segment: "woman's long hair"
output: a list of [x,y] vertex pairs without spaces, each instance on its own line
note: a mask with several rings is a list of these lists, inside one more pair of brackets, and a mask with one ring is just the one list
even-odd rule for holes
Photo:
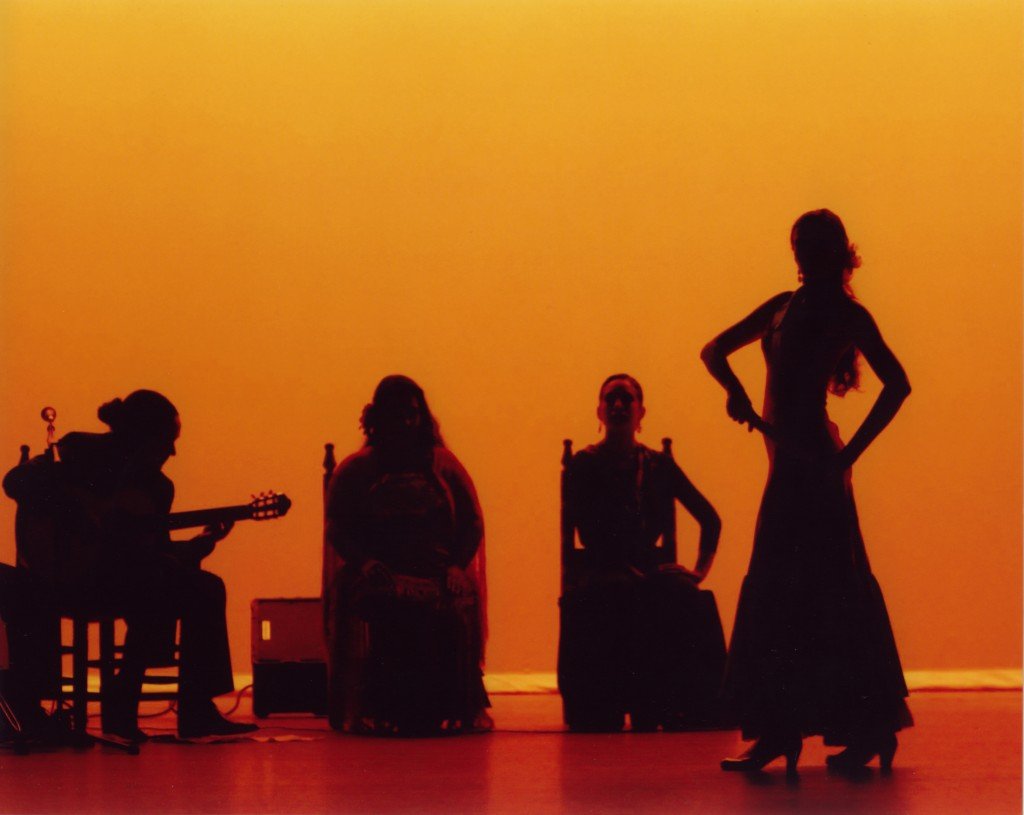
[[[800,216],[791,229],[790,241],[799,269],[799,280],[806,285],[839,290],[848,298],[855,299],[850,282],[854,270],[862,264],[855,245],[850,242],[841,219],[829,210],[819,209]],[[829,381],[829,391],[841,397],[849,390],[859,387],[860,377],[857,348],[851,345],[840,359]]]
[[436,446],[444,446],[438,423],[431,412],[422,388],[410,378],[402,375],[390,375],[381,380],[374,392],[372,401],[364,407],[360,420],[360,424],[366,440],[365,445],[370,447],[389,446],[390,440],[386,435],[388,424],[386,418],[395,412],[406,408],[414,397],[420,405],[420,421],[414,444],[415,452],[427,454]]

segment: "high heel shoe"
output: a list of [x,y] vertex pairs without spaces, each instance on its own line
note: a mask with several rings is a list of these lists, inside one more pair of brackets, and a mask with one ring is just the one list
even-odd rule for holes
[[786,771],[788,776],[795,776],[797,772],[797,762],[802,749],[802,740],[799,736],[785,737],[772,737],[768,736],[758,739],[752,747],[739,757],[722,759],[720,766],[722,770],[737,772],[754,772],[759,771],[776,759],[784,756],[786,760]]
[[829,769],[841,772],[849,772],[858,770],[863,768],[877,755],[879,759],[879,766],[883,773],[891,772],[893,760],[898,744],[895,734],[889,734],[872,741],[856,741],[839,753],[827,756],[826,763]]

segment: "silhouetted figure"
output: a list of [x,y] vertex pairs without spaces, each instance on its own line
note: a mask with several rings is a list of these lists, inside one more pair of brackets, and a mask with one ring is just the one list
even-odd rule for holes
[[[725,657],[724,637],[712,594],[696,588],[711,568],[720,532],[720,521],[712,506],[694,486],[669,454],[648,449],[635,438],[645,413],[642,388],[632,376],[616,373],[601,385],[597,415],[606,429],[604,441],[581,450],[567,463],[563,484],[563,587],[559,657],[559,682],[566,724],[575,731],[621,730],[627,711],[634,730],[704,726],[717,721],[717,698]],[[699,557],[692,571],[675,562],[675,503],[677,499],[700,525]],[[573,542],[574,529],[578,530],[582,551],[565,551]]]
[[[47,738],[52,734],[51,724],[40,703],[43,698],[56,696],[60,665],[59,660],[60,631],[58,618],[46,605],[46,586],[33,579],[26,569],[19,569],[0,563],[0,618],[6,625],[8,651],[10,666],[8,670],[0,670],[0,729],[0,740],[14,739],[16,745]],[[29,462],[29,446],[21,445],[19,467]]]
[[45,588],[32,578],[27,570],[0,564],[0,617],[6,625],[10,661],[9,669],[0,673],[0,741],[12,740],[16,748],[33,743],[55,744],[70,743],[70,732],[57,717],[48,717],[41,704],[43,698],[57,698],[60,672],[60,636],[59,619],[47,602]]
[[[886,769],[896,748],[896,731],[913,723],[905,702],[907,691],[881,591],[870,569],[859,527],[851,484],[851,466],[895,414],[911,390],[906,375],[865,308],[855,300],[847,282],[860,261],[839,218],[825,209],[801,215],[790,234],[802,284],[798,290],[777,295],[705,346],[701,356],[713,376],[728,390],[727,415],[764,432],[771,467],[759,513],[751,562],[741,592],[729,653],[726,690],[736,709],[745,739],[758,739],[744,757],[722,761],[723,769],[756,770],[783,754],[794,773],[803,735],[821,734],[828,745],[845,745],[848,749],[830,758],[831,767],[860,768],[877,754]],[[845,447],[826,411],[826,392],[841,396],[858,384],[858,350],[881,379],[885,387],[861,426]],[[731,352],[760,339],[768,368],[763,417],[759,417],[726,359]]]
[[330,668],[330,720],[333,727],[359,733],[412,736],[491,729],[482,677],[482,664],[486,622],[482,516],[472,481],[456,457],[445,447],[421,387],[405,376],[388,376],[380,382],[361,419],[366,445],[338,465],[328,487],[325,539],[340,558],[338,570],[325,577]]
[[173,658],[176,621],[181,619],[178,730],[182,737],[240,734],[257,728],[222,718],[211,698],[234,690],[225,614],[225,589],[222,579],[200,568],[200,562],[231,529],[231,523],[210,526],[189,541],[173,541],[158,519],[170,512],[175,486],[160,470],[172,454],[181,428],[177,410],[163,395],[143,389],[100,406],[98,417],[111,428],[108,434],[70,432],[57,443],[58,465],[42,456],[12,470],[3,481],[6,492],[19,503],[17,533],[19,562],[42,584],[61,613],[123,616],[128,626],[122,664],[112,686],[103,688],[102,725],[105,732],[135,741],[147,738],[137,725],[137,710],[145,668],[168,664]]

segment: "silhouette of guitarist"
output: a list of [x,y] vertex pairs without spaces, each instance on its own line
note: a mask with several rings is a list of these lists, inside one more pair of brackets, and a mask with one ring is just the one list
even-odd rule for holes
[[122,665],[111,688],[104,688],[101,723],[105,732],[138,742],[147,736],[137,725],[137,710],[145,668],[165,664],[172,658],[176,620],[181,620],[178,732],[182,738],[239,734],[255,730],[255,725],[233,722],[220,715],[212,697],[234,691],[225,614],[225,587],[220,577],[201,569],[200,563],[231,530],[232,522],[212,524],[189,541],[172,541],[162,518],[170,512],[175,485],[162,471],[180,433],[179,412],[166,397],[153,391],[140,390],[100,406],[98,416],[111,430],[104,434],[71,432],[56,443],[60,472],[59,484],[40,485],[41,466],[32,471],[32,463],[15,469],[5,478],[4,487],[21,509],[43,502],[55,529],[46,547],[31,539],[24,524],[17,529],[21,564],[43,572],[63,611],[124,615],[128,628]]

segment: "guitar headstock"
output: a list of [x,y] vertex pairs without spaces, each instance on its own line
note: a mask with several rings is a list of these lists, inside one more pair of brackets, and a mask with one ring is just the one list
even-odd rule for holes
[[288,512],[291,506],[291,500],[285,495],[269,491],[252,496],[252,500],[249,505],[251,519],[259,521],[282,517]]

